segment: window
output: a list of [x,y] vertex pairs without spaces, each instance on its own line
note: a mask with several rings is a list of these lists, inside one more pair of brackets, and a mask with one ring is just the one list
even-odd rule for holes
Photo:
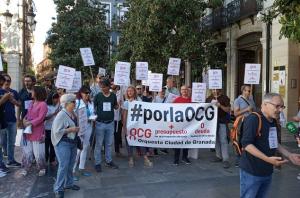
[[117,10],[118,14],[118,19],[121,23],[122,22],[125,20],[125,15],[128,11],[129,7],[128,7],[121,3],[119,3],[117,4],[118,12]]
[[101,5],[102,3],[104,10],[105,8],[105,21],[108,26],[111,27],[111,3],[107,2],[101,2]]

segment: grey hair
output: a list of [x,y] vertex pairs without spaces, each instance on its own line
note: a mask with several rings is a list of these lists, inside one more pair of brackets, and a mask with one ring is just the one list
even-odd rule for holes
[[60,101],[62,107],[65,108],[67,104],[71,102],[76,100],[76,96],[73,94],[65,94],[61,96]]
[[277,93],[268,93],[264,95],[263,98],[263,102],[269,102],[275,97],[280,97],[281,99],[281,95]]

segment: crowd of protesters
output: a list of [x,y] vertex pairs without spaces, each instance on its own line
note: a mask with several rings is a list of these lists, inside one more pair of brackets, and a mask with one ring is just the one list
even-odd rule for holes
[[[166,103],[168,94],[172,93],[178,96],[172,103],[191,103],[191,88],[183,84],[178,91],[171,76],[167,78],[166,85],[159,93],[152,95],[148,88],[139,84],[135,86],[131,85],[123,89],[113,83],[112,79],[98,75],[95,83],[90,86],[82,86],[75,95],[53,85],[53,78],[45,77],[42,85],[38,85],[34,76],[24,75],[24,88],[18,92],[10,88],[11,79],[9,75],[3,73],[0,78],[0,177],[5,177],[10,171],[10,167],[19,167],[23,176],[27,175],[30,168],[35,163],[39,176],[44,176],[46,172],[46,165],[58,166],[56,181],[54,185],[55,197],[64,197],[64,189],[78,190],[81,188],[73,183],[81,176],[89,177],[93,173],[86,171],[86,161],[90,150],[94,151],[94,167],[96,172],[102,172],[102,161],[108,167],[118,170],[118,166],[113,160],[113,148],[117,157],[125,155],[120,148],[124,146],[127,148],[128,164],[131,168],[135,166],[134,153],[143,157],[145,167],[152,167],[153,163],[150,159],[151,155],[168,154],[171,149],[156,149],[144,147],[136,147],[128,145],[127,141],[122,142],[127,133],[126,125],[129,102],[138,101],[160,103]],[[228,135],[231,109],[235,116],[245,116],[245,135],[241,142],[246,151],[241,157],[237,155],[235,166],[240,167],[241,197],[264,197],[270,185],[273,167],[287,162],[280,157],[274,157],[276,148],[269,148],[266,142],[270,141],[268,135],[270,127],[275,127],[275,123],[284,107],[282,98],[277,94],[267,94],[263,99],[261,108],[263,136],[259,141],[255,135],[258,123],[258,118],[250,112],[259,110],[255,104],[251,92],[251,86],[245,84],[241,89],[241,95],[235,99],[233,107],[231,107],[229,98],[219,90],[211,90],[211,94],[205,102],[215,104],[218,108],[217,130],[214,162],[222,162],[224,169],[231,167],[229,160],[229,146]],[[174,149],[174,159],[173,164],[178,166],[181,161],[185,164],[192,164],[187,155],[189,149]],[[16,141],[17,128],[23,129],[20,142],[22,153],[22,159],[20,163],[15,160],[14,146]],[[80,129],[78,125],[78,110],[84,108],[87,115],[87,127],[84,135],[79,133]],[[290,153],[279,144],[278,149],[284,157],[295,164],[300,165],[300,155]],[[293,120],[300,121],[299,114]],[[104,159],[102,160],[102,148],[104,151]],[[180,161],[180,154],[182,150],[182,156]],[[4,160],[3,155],[8,157]]]

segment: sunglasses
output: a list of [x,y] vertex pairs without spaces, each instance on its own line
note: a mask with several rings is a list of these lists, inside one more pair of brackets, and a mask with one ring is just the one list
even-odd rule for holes
[[11,82],[11,80],[9,79],[5,79],[6,82]]
[[89,94],[91,93],[89,92],[83,92],[83,93],[88,95]]
[[71,103],[75,104],[77,102],[75,101],[71,101]]

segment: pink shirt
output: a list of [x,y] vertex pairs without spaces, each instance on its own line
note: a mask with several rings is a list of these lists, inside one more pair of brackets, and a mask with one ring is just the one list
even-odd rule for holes
[[32,134],[26,134],[26,139],[32,141],[40,141],[44,136],[45,132],[45,128],[44,123],[46,115],[48,110],[47,105],[45,102],[41,101],[36,101],[31,104],[25,117],[26,119],[32,123]]

